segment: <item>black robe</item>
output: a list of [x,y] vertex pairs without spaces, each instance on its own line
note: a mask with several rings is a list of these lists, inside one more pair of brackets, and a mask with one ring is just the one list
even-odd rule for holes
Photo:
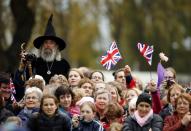
[[[41,75],[44,79],[47,85],[49,82],[50,78],[56,74],[61,74],[67,77],[68,73],[70,69],[70,65],[69,64],[65,59],[61,59],[60,61],[55,60],[52,62],[47,62],[42,59],[43,58],[37,58],[32,61],[32,69],[33,75]],[[21,100],[24,95],[24,92],[25,88],[23,88],[24,84],[25,84],[25,80],[27,80],[28,80],[30,76],[29,77],[29,72],[28,68],[25,68],[24,71],[20,72],[19,70],[16,71],[13,80],[14,84],[16,88],[16,94],[15,96],[17,100]],[[50,70],[51,74],[47,74],[48,69]],[[22,78],[22,77],[23,75],[25,79],[24,81]]]
[[[56,74],[61,74],[67,77],[70,67],[69,63],[64,59],[60,60],[62,61],[58,61],[54,60],[53,62],[46,62],[41,58],[37,58],[37,60],[33,62],[32,66],[33,68],[33,73],[39,75],[41,75],[44,79],[46,82],[47,85],[51,77],[55,75]],[[48,69],[49,70],[51,71],[51,74],[47,74]]]

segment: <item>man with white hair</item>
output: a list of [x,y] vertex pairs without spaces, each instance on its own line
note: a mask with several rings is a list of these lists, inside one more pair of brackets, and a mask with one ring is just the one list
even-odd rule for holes
[[29,54],[25,53],[22,53],[21,56],[21,62],[19,68],[16,73],[14,82],[20,84],[18,85],[23,85],[22,81],[25,82],[23,81],[28,80],[30,72],[29,73],[30,70],[28,66],[26,68],[26,63],[29,61],[31,61],[32,67],[32,75],[41,75],[48,84],[50,78],[56,74],[61,74],[67,76],[70,66],[68,62],[64,59],[61,58],[61,54],[60,51],[62,51],[66,46],[66,44],[64,40],[56,36],[56,34],[54,28],[52,24],[52,18],[53,16],[51,15],[48,21],[48,23],[44,35],[36,38],[33,42],[34,46],[38,49],[38,53],[33,57],[32,56],[32,60],[30,59]]

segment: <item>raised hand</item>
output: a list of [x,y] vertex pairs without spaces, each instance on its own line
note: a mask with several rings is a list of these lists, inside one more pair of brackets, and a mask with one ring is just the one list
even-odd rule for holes
[[131,74],[131,69],[129,65],[125,65],[124,71],[125,75],[126,76],[130,74]]

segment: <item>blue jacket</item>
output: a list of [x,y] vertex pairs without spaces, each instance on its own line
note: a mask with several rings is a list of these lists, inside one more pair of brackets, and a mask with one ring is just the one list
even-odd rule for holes
[[72,129],[72,131],[104,131],[104,129],[100,123],[95,120],[94,120],[90,122],[86,122],[82,120],[81,122],[80,120],[79,126],[76,128]]
[[22,121],[22,125],[25,126],[26,126],[27,123],[29,119],[32,115],[33,114],[39,112],[39,108],[34,108],[30,110],[27,109],[27,108],[23,108],[25,109],[21,110],[19,114],[18,113],[18,117],[20,117]]

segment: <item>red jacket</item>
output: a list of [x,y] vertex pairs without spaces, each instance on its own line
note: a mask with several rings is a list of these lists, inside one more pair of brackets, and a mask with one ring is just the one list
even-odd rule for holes
[[175,113],[171,116],[167,116],[165,119],[164,124],[163,131],[191,131],[191,122],[186,126],[182,125],[181,120],[181,118],[176,114],[178,113]]
[[161,104],[159,95],[157,91],[156,92],[152,92],[151,94],[152,98],[152,107],[153,111],[155,114],[159,114],[159,113],[161,110]]

